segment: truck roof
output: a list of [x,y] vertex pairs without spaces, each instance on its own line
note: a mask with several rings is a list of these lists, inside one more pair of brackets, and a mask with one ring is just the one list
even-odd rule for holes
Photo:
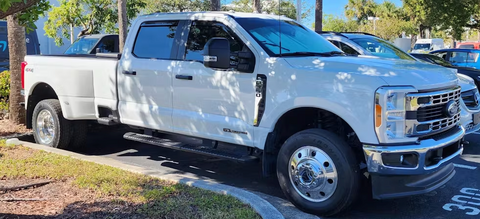
[[293,20],[287,17],[282,15],[282,16],[272,14],[254,13],[235,12],[231,11],[227,12],[228,11],[208,11],[206,12],[181,12],[163,13],[159,12],[157,13],[153,13],[145,15],[139,16],[139,18],[165,17],[169,17],[170,18],[174,17],[180,19],[190,19],[194,17],[209,16],[219,16],[245,18],[255,18],[274,19],[289,20],[293,21]]

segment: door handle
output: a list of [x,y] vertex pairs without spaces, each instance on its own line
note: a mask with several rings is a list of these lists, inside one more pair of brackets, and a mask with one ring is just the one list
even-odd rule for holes
[[193,76],[187,75],[176,75],[175,77],[176,79],[185,80],[193,80]]
[[123,70],[122,73],[128,75],[136,75],[136,71],[129,71]]

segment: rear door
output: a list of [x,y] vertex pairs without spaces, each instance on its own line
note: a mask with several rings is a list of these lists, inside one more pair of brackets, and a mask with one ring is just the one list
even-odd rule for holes
[[170,21],[152,21],[144,22],[133,28],[139,28],[138,33],[132,37],[129,34],[120,64],[118,75],[119,111],[122,123],[159,130],[168,131],[172,131],[172,70],[176,64],[175,59],[177,53],[178,47],[176,40],[181,34],[178,27],[183,23],[175,19]]

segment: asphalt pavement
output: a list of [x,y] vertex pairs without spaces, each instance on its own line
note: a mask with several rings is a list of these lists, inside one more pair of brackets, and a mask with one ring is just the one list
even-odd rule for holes
[[[103,156],[121,161],[125,163],[143,167],[153,168],[166,174],[179,173],[198,178],[213,181],[280,198],[285,199],[275,177],[263,178],[260,162],[255,162],[246,164],[178,151],[156,146],[137,143],[123,139],[124,129],[91,133],[89,137],[88,146],[77,152],[87,155]],[[466,145],[462,156],[454,160],[456,167],[456,175],[444,186],[427,194],[398,199],[377,201],[365,196],[347,213],[335,218],[370,218],[409,219],[413,218],[438,219],[448,218],[465,219],[480,218],[480,133],[474,133],[465,137],[471,144]],[[172,137],[172,140],[185,142],[198,143],[198,140],[190,138],[178,138]]]

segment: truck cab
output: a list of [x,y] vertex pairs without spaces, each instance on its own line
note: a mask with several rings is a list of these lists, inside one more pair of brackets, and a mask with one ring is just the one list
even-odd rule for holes
[[[67,56],[26,56],[22,65],[28,126],[33,128],[36,141],[41,144],[68,149],[82,146],[86,133],[86,124],[124,125],[136,128],[137,132],[125,133],[124,139],[167,147],[177,150],[245,162],[260,160],[265,176],[276,175],[280,186],[289,200],[301,210],[325,216],[337,214],[346,210],[358,197],[364,181],[371,185],[373,197],[379,199],[393,198],[425,193],[444,185],[456,174],[451,160],[462,153],[465,130],[460,124],[460,87],[455,71],[431,65],[405,60],[389,60],[349,57],[318,34],[289,18],[271,15],[229,12],[186,12],[182,13],[156,13],[138,17],[131,25],[122,54],[106,54]],[[203,145],[173,144],[159,144],[166,141],[157,133],[168,133],[202,139]],[[228,150],[218,147],[218,141],[245,150]]]

